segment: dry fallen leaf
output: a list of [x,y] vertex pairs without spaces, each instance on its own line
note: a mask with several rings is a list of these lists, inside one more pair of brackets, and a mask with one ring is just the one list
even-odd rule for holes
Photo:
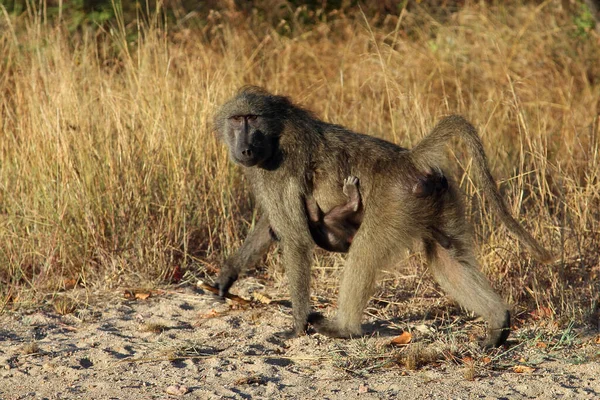
[[551,317],[555,314],[553,312],[550,308],[543,306],[535,310],[530,313],[530,314],[533,318],[537,320]]
[[272,299],[268,296],[265,294],[258,292],[253,292],[252,296],[254,300],[259,302],[263,304],[270,304],[272,301]]
[[486,356],[487,357],[483,357],[482,362],[485,364],[487,364],[491,362],[491,358]]
[[127,299],[145,300],[149,298],[151,296],[151,292],[150,291],[142,290],[125,290],[124,293],[124,297]]
[[540,342],[542,341],[538,342],[537,342],[535,346],[538,348],[547,348],[548,345],[544,342]]
[[65,290],[69,290],[74,288],[77,284],[77,280],[75,279],[64,279],[63,283]]
[[474,363],[473,362],[473,358],[469,356],[466,356],[462,358],[463,363],[468,364]]
[[595,343],[598,344],[600,344],[600,336],[596,337]]
[[215,310],[213,309],[207,313],[199,315],[199,318],[204,319],[208,319],[213,318],[218,316],[220,314]]
[[358,388],[358,393],[368,393],[369,389],[368,385],[362,384],[360,384]]
[[395,345],[407,345],[412,340],[412,336],[411,333],[407,332],[403,332],[401,335],[397,336],[392,339],[390,344]]
[[181,280],[183,276],[183,272],[180,266],[179,265],[175,265],[171,270],[166,273],[166,280],[170,282],[171,283],[179,283]]
[[513,367],[513,372],[518,373],[531,373],[535,371],[535,368],[523,365],[517,365]]
[[139,300],[145,300],[149,298],[151,294],[150,292],[136,292],[135,294],[135,298]]

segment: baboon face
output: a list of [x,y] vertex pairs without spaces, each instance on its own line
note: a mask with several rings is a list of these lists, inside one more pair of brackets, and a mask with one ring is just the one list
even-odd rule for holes
[[223,106],[216,117],[215,124],[220,135],[228,145],[231,158],[234,162],[245,167],[257,167],[268,168],[269,161],[273,159],[277,152],[279,139],[284,126],[284,111],[287,99],[277,96],[263,96],[253,92],[254,88],[248,88],[235,98]]
[[266,117],[260,115],[250,114],[248,115],[233,115],[227,119],[228,127],[226,132],[231,156],[233,161],[246,167],[252,167],[257,165],[270,158],[273,152],[273,138],[266,134],[268,121]]

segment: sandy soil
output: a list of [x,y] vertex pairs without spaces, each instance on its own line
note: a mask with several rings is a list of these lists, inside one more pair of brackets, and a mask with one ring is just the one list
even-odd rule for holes
[[[575,345],[553,351],[531,341],[513,341],[512,345],[486,354],[479,353],[469,339],[457,344],[436,342],[436,338],[421,334],[428,321],[406,323],[404,329],[412,332],[412,342],[405,346],[389,347],[390,340],[400,332],[377,327],[367,337],[350,340],[335,340],[313,334],[286,341],[279,339],[273,335],[289,325],[290,309],[285,302],[262,303],[259,295],[251,306],[222,301],[201,289],[187,287],[154,292],[146,299],[147,292],[132,292],[133,298],[126,299],[123,292],[107,295],[84,306],[80,303],[74,313],[59,315],[54,308],[19,313],[7,312],[0,314],[0,399],[138,399],[161,398],[241,399],[308,398],[324,399],[467,398],[498,399],[545,398],[600,398],[600,346],[594,337],[580,338]],[[264,290],[259,282],[248,277],[235,286],[236,292],[251,298],[251,292]],[[410,363],[409,353],[417,354],[437,346],[435,357]],[[285,295],[285,288],[269,288],[270,293]],[[454,329],[470,329],[463,324]]]

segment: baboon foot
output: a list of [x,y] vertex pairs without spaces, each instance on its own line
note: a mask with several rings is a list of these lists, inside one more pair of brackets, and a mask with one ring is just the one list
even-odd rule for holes
[[215,287],[219,290],[219,296],[223,298],[226,296],[230,288],[235,282],[238,278],[238,274],[236,271],[224,267],[221,270],[217,278],[215,283]]
[[316,312],[311,312],[308,317],[308,323],[314,328],[317,333],[334,338],[345,338],[358,337],[362,335],[362,332],[360,327],[357,329],[350,329],[341,327],[337,324],[335,320],[332,320],[325,317],[320,313]]
[[308,324],[306,324],[303,328],[299,329],[297,328],[293,328],[275,333],[273,336],[278,339],[289,340],[287,339],[292,339],[298,337],[307,333],[308,328]]
[[358,182],[358,178],[354,176],[348,176],[344,181],[343,192],[346,196],[352,198],[357,189]]
[[510,333],[510,311],[505,311],[504,321],[498,326],[489,326],[487,336],[482,345],[482,347],[487,348],[499,347],[505,343]]

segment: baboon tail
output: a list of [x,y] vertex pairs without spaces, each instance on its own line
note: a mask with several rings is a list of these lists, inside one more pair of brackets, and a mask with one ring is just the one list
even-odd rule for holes
[[423,168],[438,165],[440,158],[444,156],[444,149],[452,138],[459,137],[465,142],[473,159],[473,165],[477,180],[483,191],[489,199],[490,206],[508,228],[529,250],[535,258],[542,262],[549,262],[554,259],[553,255],[544,248],[513,218],[499,192],[494,179],[491,174],[481,140],[475,128],[464,117],[453,115],[444,118],[436,125],[429,135],[422,139],[411,151],[412,158],[416,165]]

